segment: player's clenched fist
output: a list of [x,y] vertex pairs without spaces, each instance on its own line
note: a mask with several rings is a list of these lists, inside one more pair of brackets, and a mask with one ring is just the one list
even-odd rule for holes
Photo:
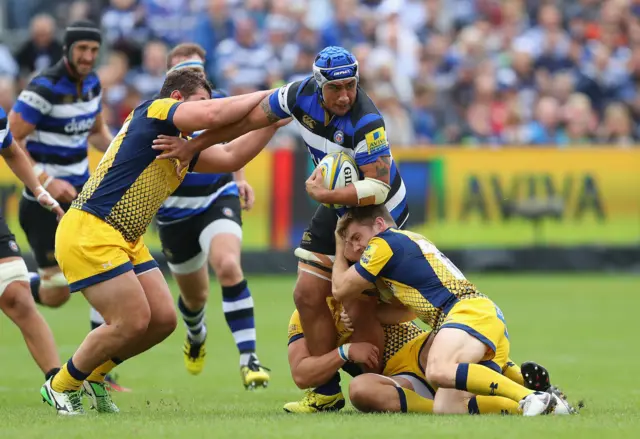
[[377,368],[379,361],[379,351],[377,347],[372,344],[364,342],[349,343],[348,356],[350,361],[363,364],[372,369]]

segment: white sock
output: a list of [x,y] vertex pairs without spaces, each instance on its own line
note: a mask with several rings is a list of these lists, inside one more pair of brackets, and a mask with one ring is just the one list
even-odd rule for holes
[[255,357],[257,361],[257,357],[255,353],[241,353],[240,356],[240,367],[247,366],[250,360],[251,356],[255,356]]

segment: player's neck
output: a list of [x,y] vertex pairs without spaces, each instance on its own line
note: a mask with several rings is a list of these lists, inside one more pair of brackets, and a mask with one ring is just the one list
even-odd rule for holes
[[71,64],[66,57],[63,59],[66,70],[71,79],[72,79],[77,82],[82,82],[85,77],[85,76],[80,75]]

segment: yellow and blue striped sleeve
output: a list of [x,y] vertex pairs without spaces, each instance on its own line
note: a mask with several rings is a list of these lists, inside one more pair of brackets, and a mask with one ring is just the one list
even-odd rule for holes
[[369,241],[369,242],[359,261],[354,266],[357,272],[364,278],[373,284],[377,277],[389,261],[393,255],[393,251],[387,241],[380,237],[375,237]]

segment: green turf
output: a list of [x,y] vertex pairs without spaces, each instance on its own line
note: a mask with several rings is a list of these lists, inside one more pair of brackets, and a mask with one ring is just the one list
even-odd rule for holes
[[[41,403],[38,391],[43,379],[24,347],[17,331],[4,316],[0,318],[0,439],[23,438],[62,439],[115,437],[119,439],[140,438],[363,438],[430,437],[473,438],[603,438],[640,438],[640,388],[637,383],[636,314],[640,307],[639,278],[630,276],[580,274],[571,276],[549,275],[469,276],[500,305],[506,316],[513,345],[512,358],[520,362],[533,358],[549,367],[553,381],[562,386],[573,399],[584,398],[587,405],[580,416],[535,418],[462,416],[360,415],[348,409],[339,414],[306,416],[286,415],[281,405],[300,396],[289,375],[286,357],[286,329],[292,306],[293,277],[250,278],[257,311],[259,353],[263,363],[273,369],[271,386],[265,390],[246,392],[240,384],[235,348],[221,313],[219,288],[213,285],[209,312],[208,366],[200,377],[189,376],[183,368],[181,349],[184,332],[182,327],[169,339],[151,351],[123,364],[119,369],[123,384],[133,387],[134,393],[114,395],[123,413],[116,416],[100,416],[91,412],[85,418],[59,419],[51,408]],[[44,311],[55,333],[63,358],[70,355],[86,333],[88,309],[82,297],[74,297],[63,309]]]

